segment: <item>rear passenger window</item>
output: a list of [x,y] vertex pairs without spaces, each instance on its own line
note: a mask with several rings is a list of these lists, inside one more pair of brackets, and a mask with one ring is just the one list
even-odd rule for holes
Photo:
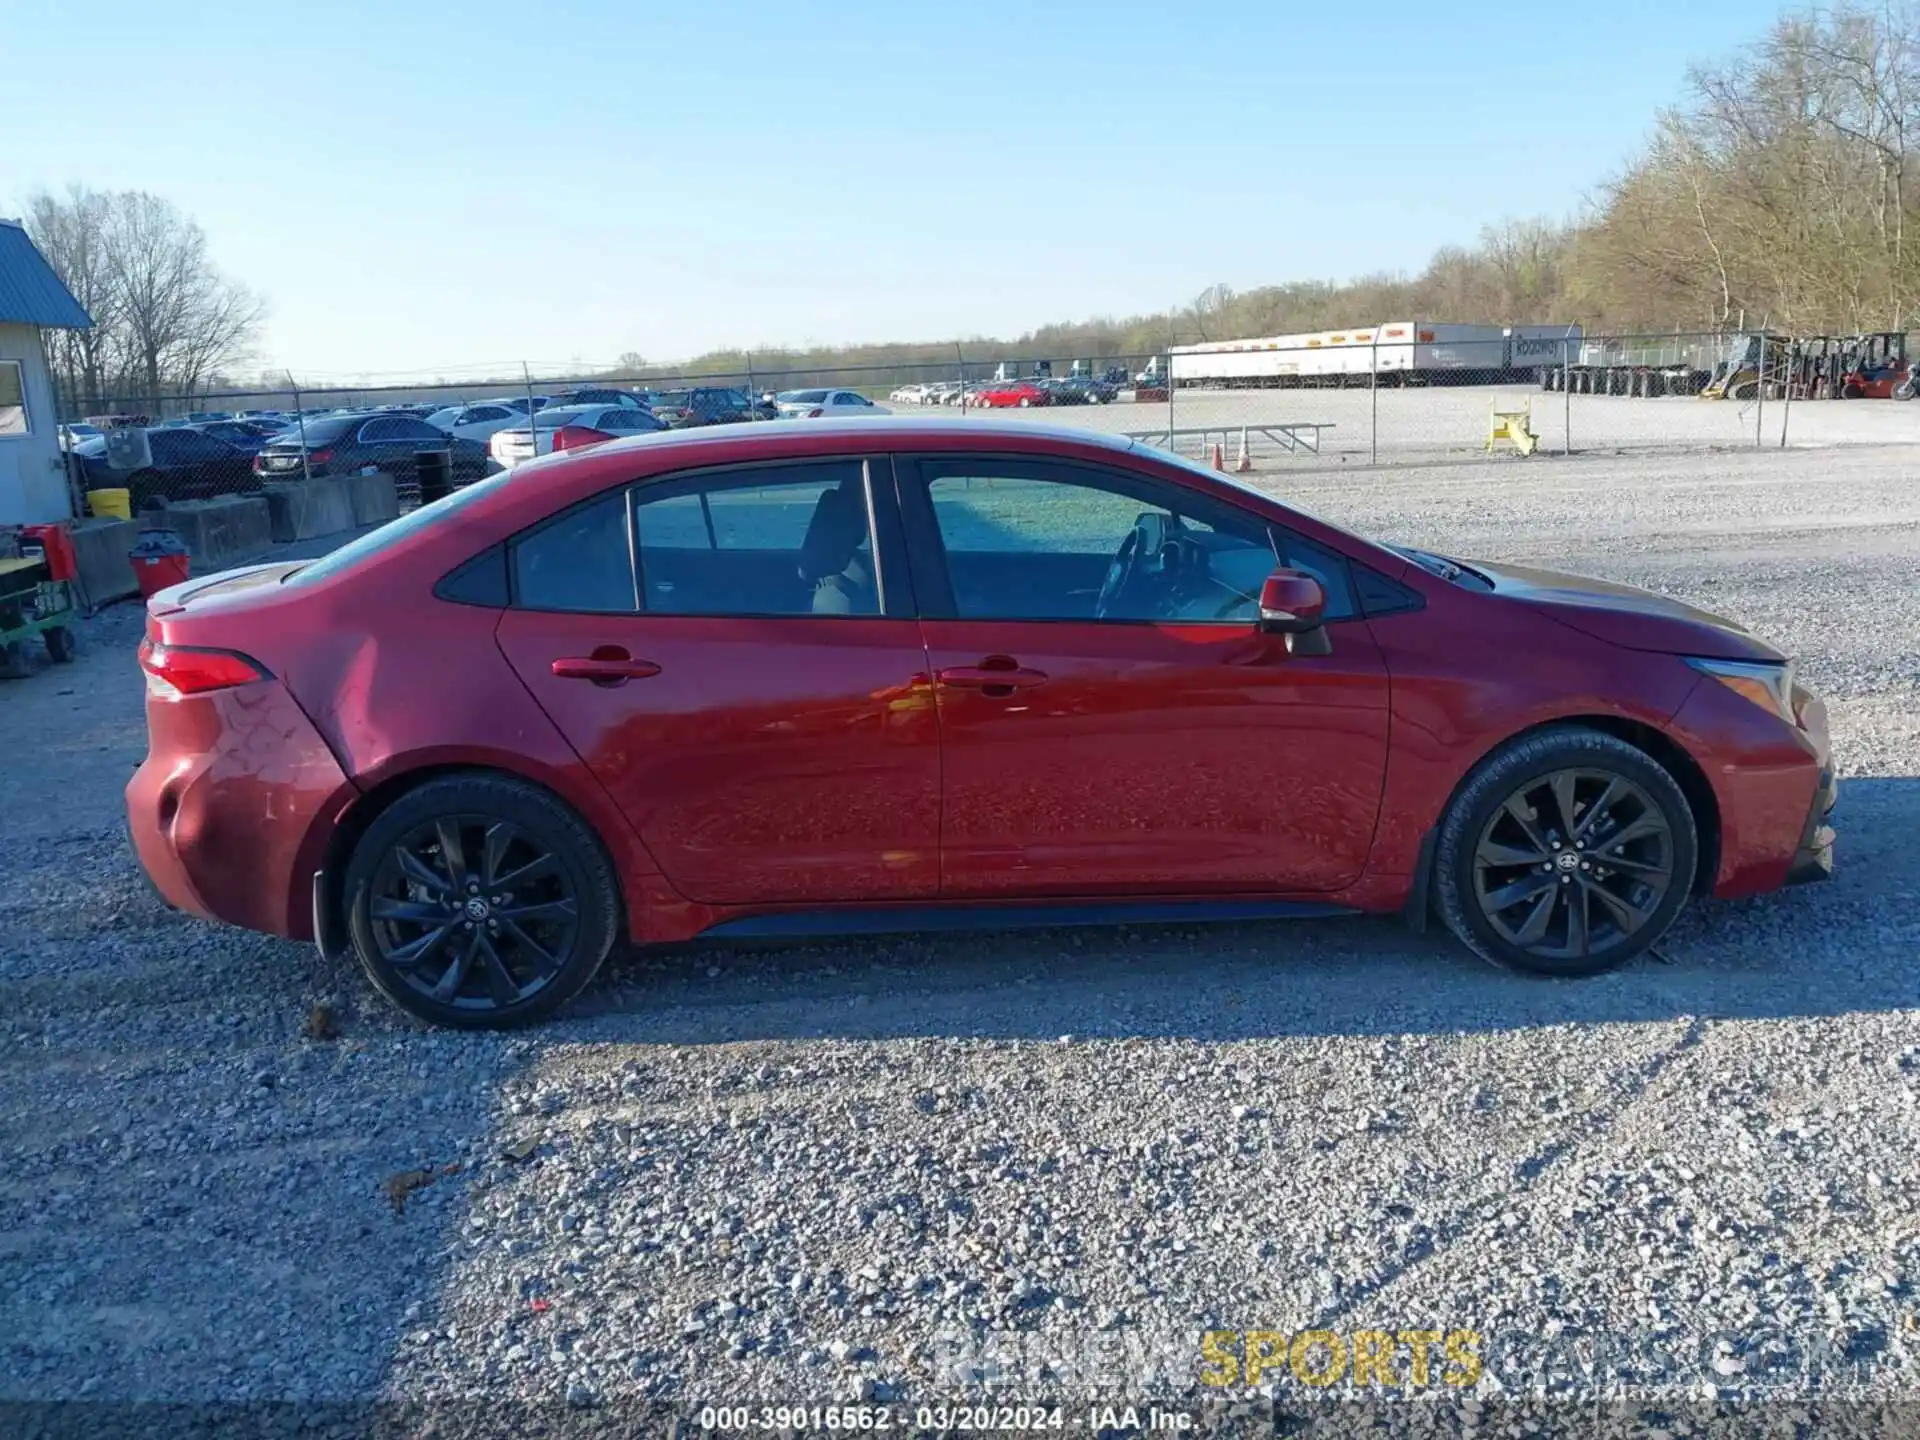
[[617,491],[567,513],[520,538],[513,546],[513,596],[516,607],[536,610],[630,614],[635,608],[635,589],[625,509],[626,493]]
[[647,488],[636,492],[634,515],[643,609],[651,613],[695,615],[880,615],[882,607],[867,506],[864,465],[857,460],[791,465],[723,476],[696,487]]

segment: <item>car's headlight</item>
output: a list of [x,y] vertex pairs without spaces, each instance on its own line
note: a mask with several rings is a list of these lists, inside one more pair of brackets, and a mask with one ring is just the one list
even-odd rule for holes
[[1794,662],[1753,662],[1696,658],[1688,657],[1686,663],[1697,671],[1714,679],[1741,696],[1778,715],[1789,724],[1798,724],[1795,705]]

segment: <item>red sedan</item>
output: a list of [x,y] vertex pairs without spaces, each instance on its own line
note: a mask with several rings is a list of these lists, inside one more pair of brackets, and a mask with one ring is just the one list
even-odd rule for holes
[[974,404],[980,408],[1026,408],[1049,405],[1052,397],[1044,387],[1029,381],[991,382],[983,385],[975,394]]
[[404,517],[318,561],[275,563],[190,581],[153,598],[139,660],[147,676],[150,753],[126,790],[131,834],[162,897],[194,914],[355,953],[376,987],[414,1014],[453,1025],[497,1026],[542,1016],[585,987],[615,942],[1055,923],[1401,912],[1419,928],[1433,915],[1484,958],[1548,975],[1588,975],[1657,941],[1691,895],[1743,896],[1830,872],[1832,781],[1824,712],[1781,654],[1726,620],[1613,584],[1379,546],[1176,458],[1118,440],[1025,426],[868,420],[662,433],[529,462]]

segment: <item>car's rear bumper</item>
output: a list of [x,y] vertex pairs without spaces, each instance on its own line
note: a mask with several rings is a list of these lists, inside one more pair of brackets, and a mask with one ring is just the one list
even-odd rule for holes
[[208,694],[148,700],[149,754],[125,789],[128,827],[140,863],[154,889],[169,906],[203,917],[294,939],[311,939],[311,875],[321,865],[332,826],[357,792],[301,709],[277,679]]

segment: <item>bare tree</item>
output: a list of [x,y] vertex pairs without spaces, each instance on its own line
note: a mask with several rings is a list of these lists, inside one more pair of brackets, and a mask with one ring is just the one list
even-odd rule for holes
[[42,192],[30,198],[26,223],[35,243],[95,324],[91,330],[57,330],[50,336],[55,366],[61,375],[70,402],[85,410],[96,406],[106,391],[121,315],[118,295],[109,269],[104,244],[111,217],[112,197],[74,185],[63,198]]
[[70,388],[86,405],[98,401],[109,389],[135,387],[146,396],[197,388],[220,369],[244,361],[265,313],[261,301],[245,288],[225,278],[211,262],[205,232],[168,201],[142,192],[101,193],[74,186],[64,198],[42,193],[31,200],[28,225],[52,265],[96,322],[94,329],[55,341],[60,360],[68,369]]

